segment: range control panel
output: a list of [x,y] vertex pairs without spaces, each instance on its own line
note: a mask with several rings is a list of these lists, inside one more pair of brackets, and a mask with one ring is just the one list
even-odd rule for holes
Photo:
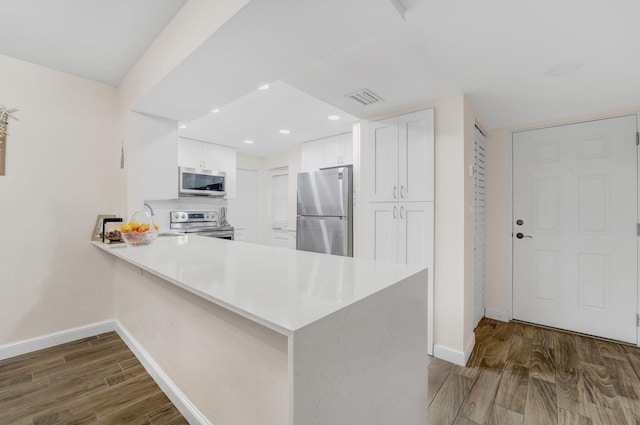
[[170,219],[171,223],[217,223],[219,214],[218,211],[171,211],[170,215]]

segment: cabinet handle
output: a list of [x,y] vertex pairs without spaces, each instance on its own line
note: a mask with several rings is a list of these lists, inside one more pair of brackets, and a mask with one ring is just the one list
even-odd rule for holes
[[393,189],[393,198],[396,199],[397,199],[397,186],[394,186]]
[[402,186],[401,184],[400,191],[400,197],[403,198],[405,197],[404,188],[403,184]]
[[397,206],[394,206],[393,211],[393,218],[396,219],[397,219]]
[[400,218],[403,219],[404,219],[403,212],[404,208],[402,205],[400,208]]

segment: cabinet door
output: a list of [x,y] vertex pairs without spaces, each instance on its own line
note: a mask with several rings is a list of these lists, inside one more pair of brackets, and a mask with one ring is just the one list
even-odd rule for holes
[[353,150],[354,144],[353,137],[353,133],[349,133],[344,136],[342,146],[342,164],[348,165],[353,163]]
[[434,109],[424,110],[398,117],[399,129],[399,196],[401,201],[434,201]]
[[321,141],[323,149],[322,152],[322,167],[332,167],[342,165],[341,159],[342,155],[342,140],[341,135],[324,139]]
[[226,199],[234,199],[236,196],[236,149],[229,147],[222,147],[223,159],[223,164],[221,168],[226,174]]
[[179,138],[178,147],[178,163],[180,167],[202,168],[202,142],[194,140],[182,138]]
[[433,202],[409,202],[407,203],[400,203],[398,215],[399,221],[398,262],[412,265],[432,267],[433,263],[434,223],[434,206]]
[[302,156],[301,165],[301,171],[305,172],[318,170],[322,167],[323,157],[323,148],[322,141],[313,141],[311,142],[307,142],[302,144],[301,152]]
[[399,195],[398,172],[398,119],[395,117],[390,119],[372,122],[369,126],[369,154],[370,160],[369,165],[370,173],[369,186],[370,194],[369,199],[373,202],[392,202],[397,200]]
[[223,147],[212,143],[203,142],[201,143],[202,149],[202,160],[203,164],[202,168],[215,171],[222,171],[223,167]]
[[368,209],[369,229],[369,257],[374,260],[388,262],[398,262],[398,243],[399,207],[397,203],[369,203]]

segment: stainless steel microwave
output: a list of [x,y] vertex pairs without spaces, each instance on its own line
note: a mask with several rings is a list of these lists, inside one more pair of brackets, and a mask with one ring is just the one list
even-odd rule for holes
[[204,196],[221,197],[226,194],[226,172],[184,167],[179,167],[179,196]]

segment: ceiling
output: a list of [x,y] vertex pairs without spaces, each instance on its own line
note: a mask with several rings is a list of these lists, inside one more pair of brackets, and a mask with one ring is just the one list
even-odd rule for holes
[[[240,153],[258,156],[266,156],[286,151],[303,142],[352,131],[353,124],[358,118],[282,82],[278,81],[269,85],[267,90],[256,90],[220,108],[218,112],[208,114],[194,121],[185,123],[186,128],[179,130],[179,136],[235,147]],[[338,115],[340,120],[328,120],[331,115]],[[288,130],[289,134],[281,134],[279,130]],[[253,141],[253,144],[244,144],[245,140]]]
[[157,36],[178,12],[187,0],[54,0],[16,0],[1,2],[0,53],[78,76],[117,86]]
[[[189,122],[184,135],[231,145],[246,137],[256,138],[255,151],[272,145],[265,155],[282,148],[282,139],[311,138],[312,123],[302,124],[307,133],[286,123],[286,112],[293,120],[312,116],[322,103],[364,119],[395,113],[464,92],[489,129],[640,105],[640,84],[636,83],[640,60],[638,51],[640,4],[637,0],[580,0],[521,2],[506,0],[252,0],[136,104],[135,110]],[[21,0],[2,6],[3,24],[0,28],[0,52],[115,85],[162,27],[175,14],[184,1],[156,0],[117,1]],[[364,107],[345,95],[367,87],[385,100]],[[96,58],[86,61],[86,55],[116,38],[121,47],[111,47]],[[273,132],[288,124],[293,128],[289,138],[273,138]],[[134,49],[127,45],[140,38],[135,31],[144,33],[149,39]],[[255,87],[268,82],[275,90],[258,94]],[[325,134],[325,112],[318,120],[319,134]],[[258,123],[262,117],[269,117],[271,130]],[[210,109],[222,109],[218,117],[211,117]],[[316,99],[302,100],[304,92]],[[154,23],[154,30],[139,28]],[[257,147],[259,138],[266,145]]]

